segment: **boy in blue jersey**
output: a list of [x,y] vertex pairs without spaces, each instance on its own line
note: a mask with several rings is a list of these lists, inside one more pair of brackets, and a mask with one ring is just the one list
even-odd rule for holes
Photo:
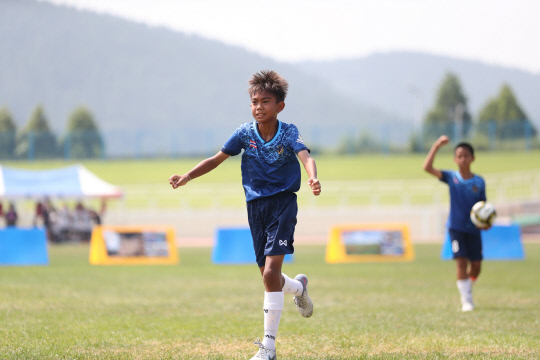
[[435,176],[440,180],[448,184],[450,191],[450,212],[447,225],[456,264],[457,276],[457,285],[461,298],[461,311],[472,311],[474,307],[472,296],[472,287],[479,275],[482,262],[482,239],[480,235],[480,230],[485,230],[490,227],[478,228],[472,222],[470,217],[471,209],[478,201],[486,201],[486,185],[483,178],[471,172],[471,164],[474,160],[474,149],[469,143],[458,143],[454,149],[454,161],[458,166],[458,171],[439,170],[433,167],[433,161],[438,149],[449,142],[448,136],[443,135],[436,140],[428,154],[424,163],[424,170]]
[[284,108],[288,85],[285,79],[273,71],[262,71],[254,75],[250,80],[249,94],[251,99],[251,111],[255,121],[251,123],[243,123],[231,136],[217,154],[201,162],[184,175],[172,175],[168,180],[174,189],[184,185],[193,179],[203,175],[214,169],[230,156],[238,155],[243,150],[241,166],[242,181],[246,198],[248,217],[256,259],[262,276],[265,289],[263,309],[264,313],[264,337],[262,342],[256,342],[260,349],[252,359],[276,360],[275,341],[284,302],[284,294],[293,294],[295,303],[301,315],[309,318],[313,312],[313,304],[307,292],[308,278],[303,274],[299,274],[293,280],[281,272],[284,256],[293,253],[294,232],[297,219],[297,201],[295,192],[300,189],[301,175],[300,165],[296,157],[300,159],[309,177],[307,182],[315,196],[321,194],[321,185],[317,178],[316,164],[295,125],[283,123],[276,118]]
[[447,223],[448,230],[452,244],[453,256],[456,262],[457,278],[457,285],[460,295],[462,306],[462,311],[472,311],[474,307],[472,296],[472,287],[480,273],[482,257],[482,245],[480,229],[475,226],[470,219],[470,210],[477,201],[486,201],[486,190],[485,183],[483,178],[471,172],[471,164],[474,160],[474,149],[469,143],[458,143],[454,149],[454,161],[458,166],[458,171],[439,170],[433,167],[433,163],[437,150],[449,142],[449,137],[442,135],[432,146],[424,162],[424,170],[433,175],[443,182],[448,183],[450,194],[450,211]]

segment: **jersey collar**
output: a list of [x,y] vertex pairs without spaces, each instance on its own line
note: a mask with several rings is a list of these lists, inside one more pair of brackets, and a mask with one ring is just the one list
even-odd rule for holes
[[278,136],[281,132],[282,126],[282,122],[278,120],[278,129],[276,133],[272,139],[270,141],[266,142],[264,140],[260,135],[257,126],[257,121],[254,121],[252,124],[254,131],[259,139],[265,146],[270,145],[278,138]]
[[468,179],[464,179],[461,175],[458,169],[456,172],[455,170],[455,175],[461,183],[467,182],[474,179],[475,178],[475,174],[474,173],[472,177]]

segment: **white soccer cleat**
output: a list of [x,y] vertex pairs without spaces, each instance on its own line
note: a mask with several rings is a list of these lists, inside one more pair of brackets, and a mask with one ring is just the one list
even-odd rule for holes
[[257,341],[253,343],[258,346],[259,350],[255,356],[250,359],[253,360],[258,360],[262,359],[267,360],[277,360],[276,351],[270,349],[263,345],[259,338]]
[[474,310],[474,305],[470,302],[464,302],[462,305],[462,312],[468,312]]
[[301,282],[303,286],[303,290],[302,295],[298,296],[294,296],[294,301],[299,311],[302,316],[307,318],[313,315],[313,303],[308,294],[308,281],[307,276],[303,274],[298,274],[294,279]]

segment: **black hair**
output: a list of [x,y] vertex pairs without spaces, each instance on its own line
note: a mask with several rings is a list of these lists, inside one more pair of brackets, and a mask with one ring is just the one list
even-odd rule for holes
[[474,156],[474,150],[473,146],[469,143],[465,142],[461,142],[457,144],[454,149],[454,153],[458,148],[462,147],[466,149],[470,152],[471,156]]
[[261,92],[267,92],[275,96],[278,103],[284,101],[287,94],[288,88],[288,84],[286,80],[281,76],[274,71],[270,70],[264,70],[260,72],[253,75],[249,82],[250,87],[249,87],[248,91],[251,97],[256,93]]

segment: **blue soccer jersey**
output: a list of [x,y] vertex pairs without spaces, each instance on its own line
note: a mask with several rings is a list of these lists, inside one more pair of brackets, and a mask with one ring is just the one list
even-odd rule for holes
[[450,211],[447,223],[449,229],[468,233],[477,234],[481,231],[474,225],[470,219],[470,211],[474,204],[479,201],[486,201],[486,196],[485,183],[482,177],[475,175],[471,178],[466,180],[460,175],[459,171],[442,171],[442,181],[448,184],[450,195]]
[[301,177],[300,166],[296,154],[303,150],[309,150],[304,144],[296,126],[278,121],[278,131],[270,141],[266,142],[261,138],[257,128],[256,121],[249,123],[243,123],[231,136],[220,151],[232,156],[238,155],[243,150],[241,166],[242,180],[247,202],[260,198],[271,196],[283,192],[295,192],[300,189]]

